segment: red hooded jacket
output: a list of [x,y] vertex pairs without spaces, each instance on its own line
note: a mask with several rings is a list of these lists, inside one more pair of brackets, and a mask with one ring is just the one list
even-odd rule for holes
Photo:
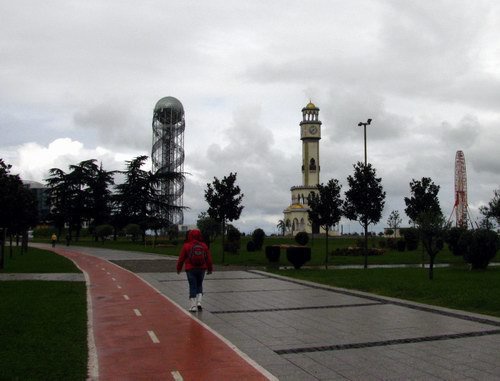
[[179,255],[177,263],[177,272],[181,272],[184,263],[185,265],[185,270],[188,271],[194,268],[190,262],[189,257],[189,253],[191,249],[195,243],[201,244],[206,250],[207,254],[206,261],[205,265],[202,268],[212,272],[213,269],[211,253],[207,246],[203,241],[203,238],[200,230],[195,229],[188,232],[187,242],[183,246]]

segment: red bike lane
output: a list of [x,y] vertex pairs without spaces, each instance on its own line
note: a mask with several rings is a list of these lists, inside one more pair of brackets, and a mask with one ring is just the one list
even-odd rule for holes
[[57,253],[70,259],[86,274],[89,304],[89,318],[91,322],[93,337],[89,337],[91,342],[90,351],[89,374],[91,379],[108,380],[233,380],[275,380],[276,378],[232,347],[203,324],[136,275],[106,260],[72,250],[56,248]]

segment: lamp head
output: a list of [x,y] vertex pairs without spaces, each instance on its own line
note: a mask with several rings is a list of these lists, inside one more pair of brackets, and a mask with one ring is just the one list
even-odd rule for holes
[[363,124],[364,123],[360,122],[359,121],[358,126],[362,126]]
[[369,126],[370,124],[372,120],[373,119],[369,119],[368,118],[367,123]]

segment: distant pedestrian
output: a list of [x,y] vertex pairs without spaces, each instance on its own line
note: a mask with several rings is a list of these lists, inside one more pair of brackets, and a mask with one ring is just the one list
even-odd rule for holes
[[66,236],[66,246],[70,246],[71,238],[71,237],[68,233]]
[[57,239],[57,236],[54,232],[51,236],[51,239],[52,247],[55,247]]
[[213,270],[212,258],[208,246],[203,242],[203,238],[200,230],[195,229],[188,232],[187,240],[182,246],[177,263],[177,273],[178,275],[181,271],[184,264],[189,286],[189,311],[194,312],[202,309],[203,281],[206,274],[211,274]]

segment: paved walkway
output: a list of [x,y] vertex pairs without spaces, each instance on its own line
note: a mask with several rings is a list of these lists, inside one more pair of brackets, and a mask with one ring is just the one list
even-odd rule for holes
[[[89,274],[92,299],[95,343],[98,355],[100,379],[252,380],[276,377],[282,380],[500,380],[500,319],[335,288],[274,276],[258,271],[216,271],[205,280],[204,311],[192,315],[183,311],[187,303],[187,282],[184,274],[178,275],[174,272],[149,272],[136,274],[146,282],[108,261],[166,261],[165,257],[145,254],[81,248],[74,248],[69,252],[62,248],[57,251],[72,258]],[[188,373],[198,366],[188,358],[195,350],[205,373]],[[148,331],[154,332],[162,344],[161,350],[154,342]],[[231,372],[242,368],[244,375],[235,377]],[[213,350],[212,342],[218,342],[217,351]],[[240,356],[240,351],[253,360]],[[142,345],[134,344],[139,337]],[[117,331],[119,338],[111,340]],[[229,342],[239,349],[235,352]],[[143,316],[136,316],[136,308]],[[74,250],[87,255],[76,254]]]

